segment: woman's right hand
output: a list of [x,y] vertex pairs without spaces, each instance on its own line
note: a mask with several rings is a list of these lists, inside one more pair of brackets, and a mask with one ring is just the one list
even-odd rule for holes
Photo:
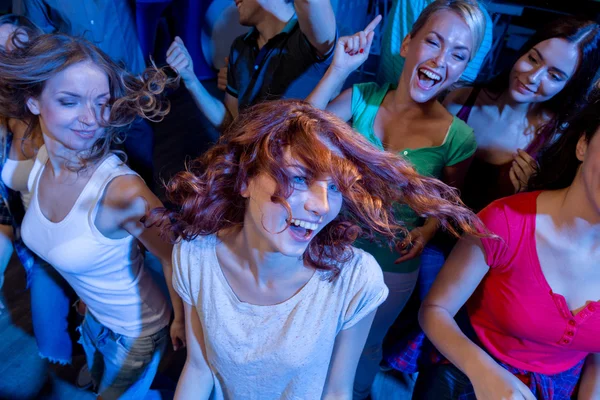
[[536,400],[536,398],[528,387],[514,375],[504,368],[497,364],[489,368],[484,368],[475,376],[470,379],[473,386],[477,400]]
[[336,46],[334,55],[331,66],[334,69],[346,75],[348,75],[362,65],[368,57],[374,36],[374,30],[382,19],[380,14],[374,20],[369,23],[365,29],[352,35],[339,38]]

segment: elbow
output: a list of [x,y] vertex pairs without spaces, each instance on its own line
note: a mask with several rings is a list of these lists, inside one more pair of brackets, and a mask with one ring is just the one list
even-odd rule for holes
[[425,334],[429,337],[430,331],[432,326],[434,326],[439,317],[440,311],[449,315],[451,314],[442,307],[425,301],[421,306],[419,310],[418,317],[419,324]]

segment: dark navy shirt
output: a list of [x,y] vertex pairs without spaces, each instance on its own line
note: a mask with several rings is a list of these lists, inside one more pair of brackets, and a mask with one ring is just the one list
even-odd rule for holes
[[264,101],[285,98],[304,99],[309,95],[325,73],[333,57],[333,49],[324,57],[319,57],[318,53],[301,31],[295,15],[286,25],[281,33],[272,38],[259,50],[257,41],[259,33],[254,27],[246,34],[236,38],[231,48],[229,59],[227,93],[238,99],[238,108],[242,109],[248,106]]

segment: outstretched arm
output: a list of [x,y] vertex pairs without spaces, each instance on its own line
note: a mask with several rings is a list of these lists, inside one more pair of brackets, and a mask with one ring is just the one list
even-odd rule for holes
[[322,57],[329,53],[335,44],[336,34],[336,24],[335,15],[330,0],[295,0],[294,4],[298,18],[298,22],[301,30],[311,44],[317,50],[318,55]]
[[197,106],[214,126],[218,128],[224,128],[238,115],[238,102],[236,98],[228,94],[225,94],[225,103],[224,103],[212,96],[195,75],[193,65],[192,59],[181,38],[176,37],[167,52],[167,61],[170,66],[180,74],[181,78]]
[[332,62],[324,76],[306,100],[314,106],[332,112],[342,119],[348,121],[351,117],[351,90],[346,90],[342,94],[332,101],[333,96],[339,92],[348,76],[365,62],[368,57],[374,34],[374,30],[381,20],[381,16],[377,16],[364,30],[353,35],[340,38],[335,49],[334,57]]

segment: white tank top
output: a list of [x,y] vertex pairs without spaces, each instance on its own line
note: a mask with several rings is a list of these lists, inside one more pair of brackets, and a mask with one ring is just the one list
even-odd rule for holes
[[122,175],[135,174],[115,155],[108,156],[96,169],[68,214],[62,221],[55,223],[46,218],[40,210],[37,187],[48,157],[45,145],[39,152],[29,180],[29,188],[32,193],[31,203],[22,225],[22,235],[26,245],[60,272],[75,291],[87,305],[88,309],[99,322],[116,333],[131,337],[146,336],[157,332],[169,323],[171,311],[167,301],[149,273],[143,268],[143,257],[135,237],[130,235],[120,239],[110,239],[100,233],[94,223],[98,210],[98,205],[108,184],[115,178]]

